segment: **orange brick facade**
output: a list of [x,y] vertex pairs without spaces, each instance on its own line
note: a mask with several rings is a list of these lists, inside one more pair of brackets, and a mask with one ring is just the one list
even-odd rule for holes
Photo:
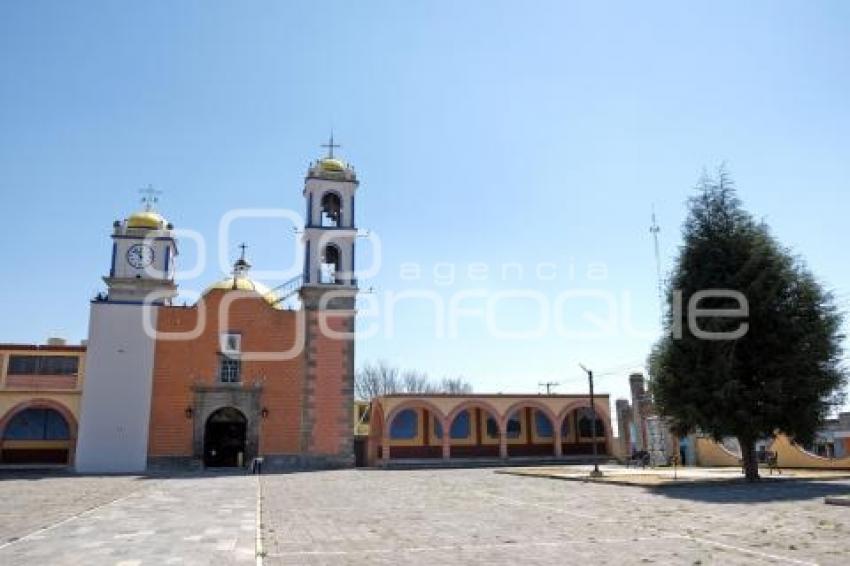
[[[308,331],[306,381],[306,413],[313,424],[309,435],[305,436],[307,450],[322,453],[351,452],[353,440],[352,422],[353,414],[353,342],[337,337],[341,333],[353,332],[353,318],[348,314],[310,310],[307,314]],[[323,332],[322,327],[330,328],[331,333]]]
[[[319,315],[315,310],[280,310],[268,304],[260,295],[215,289],[206,293],[201,301],[190,307],[162,307],[158,314],[149,436],[149,459],[202,459],[204,423],[210,412],[230,403],[221,400],[236,395],[242,404],[234,403],[247,417],[248,441],[247,458],[262,457],[267,461],[279,459],[284,466],[310,466],[314,464],[346,464],[353,458],[351,421],[353,357],[349,340],[323,336],[315,323]],[[241,384],[220,384],[221,333],[235,333],[241,336]],[[330,328],[349,328],[352,324],[344,318],[332,317]],[[188,334],[197,327],[200,333],[189,339],[174,339],[178,333]],[[288,359],[280,359],[284,352],[292,352]]]

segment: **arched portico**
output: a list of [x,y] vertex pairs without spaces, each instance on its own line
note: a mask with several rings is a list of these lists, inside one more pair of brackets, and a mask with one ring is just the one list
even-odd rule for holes
[[470,399],[461,403],[452,410],[447,421],[449,434],[443,437],[448,446],[448,458],[476,458],[481,457],[498,458],[505,449],[504,441],[504,420],[498,410],[491,404],[483,400]]
[[18,404],[9,409],[0,420],[0,462],[14,464],[73,464],[77,434],[77,422],[72,412],[65,405],[50,399],[32,399]]
[[433,442],[433,428],[431,424],[435,418],[443,427],[446,421],[443,411],[433,403],[424,399],[413,399],[401,403],[389,411],[383,424],[382,431],[380,457],[382,461],[386,462],[394,458],[442,458],[443,454],[441,445]]
[[[390,459],[403,458],[463,459],[476,458],[505,459],[509,457],[545,458],[589,455],[592,451],[594,439],[577,437],[577,409],[589,406],[587,397],[579,395],[415,394],[395,394],[377,398],[373,401],[369,451],[370,461],[388,463]],[[597,412],[604,435],[596,438],[599,455],[609,454],[610,425],[608,421],[607,395],[598,395]]]
[[593,451],[593,444],[596,443],[598,456],[606,456],[611,454],[610,440],[612,435],[609,412],[606,407],[597,402],[595,407],[597,421],[595,431],[590,424],[591,406],[588,400],[581,402],[572,403],[564,408],[559,414],[562,436],[562,455],[566,456],[591,455]]
[[[525,399],[512,404],[506,411],[506,430],[508,434],[507,451],[508,457],[546,456],[551,457],[560,456],[560,425],[561,421],[547,405],[532,399]],[[519,433],[512,439],[511,422],[519,424]]]

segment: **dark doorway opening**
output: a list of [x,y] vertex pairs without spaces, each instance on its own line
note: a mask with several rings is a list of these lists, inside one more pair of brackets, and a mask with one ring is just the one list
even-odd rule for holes
[[224,407],[216,411],[207,419],[204,437],[204,466],[209,467],[228,467],[245,466],[246,427],[247,421],[244,415],[238,409],[231,407]]

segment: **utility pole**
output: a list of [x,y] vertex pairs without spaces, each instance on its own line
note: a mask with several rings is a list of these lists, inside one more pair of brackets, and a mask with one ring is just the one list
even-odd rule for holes
[[597,431],[597,417],[595,405],[593,372],[581,364],[579,364],[580,368],[587,373],[589,382],[589,387],[591,411],[591,431],[594,467],[593,471],[591,471],[590,476],[595,478],[600,477],[603,475],[598,466]]
[[660,252],[659,235],[661,230],[656,221],[655,209],[654,211],[654,204],[652,208],[651,225],[649,230],[652,235],[654,242],[654,250],[656,267],[657,285],[657,290],[659,305],[659,312],[662,331],[664,326],[664,309],[663,282]]
[[557,382],[542,382],[537,385],[540,387],[545,387],[547,396],[551,394],[551,389],[558,386],[560,384]]

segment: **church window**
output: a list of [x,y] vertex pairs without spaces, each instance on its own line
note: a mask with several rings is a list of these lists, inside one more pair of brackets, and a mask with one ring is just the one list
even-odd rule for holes
[[241,335],[237,333],[225,333],[221,335],[221,352],[229,354],[238,354],[241,350]]
[[536,433],[539,438],[553,438],[553,425],[549,418],[541,411],[535,409],[534,414]]
[[418,413],[412,409],[407,409],[400,412],[394,419],[390,428],[390,435],[391,439],[398,439],[407,440],[416,438],[418,434]]
[[241,364],[238,358],[226,356],[221,356],[219,370],[219,378],[221,383],[237,383],[241,382]]
[[9,359],[8,373],[11,375],[76,375],[78,372],[78,358],[74,356],[38,356],[12,355]]
[[333,192],[328,192],[323,195],[321,201],[321,227],[337,227],[341,226],[341,201],[339,195]]

